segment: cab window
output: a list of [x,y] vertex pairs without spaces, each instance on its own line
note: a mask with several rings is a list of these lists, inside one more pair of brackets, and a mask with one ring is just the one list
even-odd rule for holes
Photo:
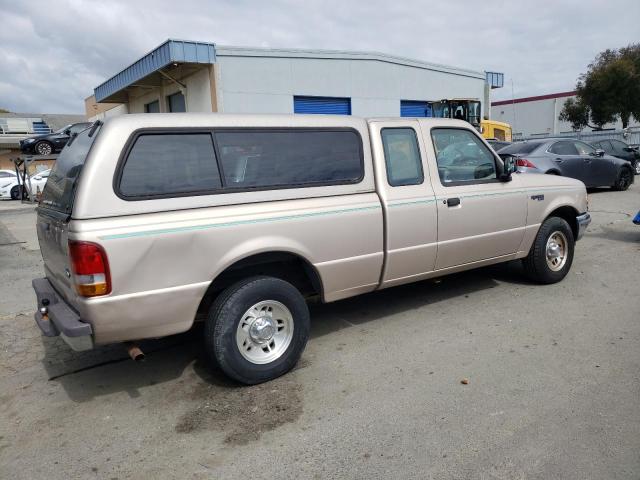
[[415,131],[411,128],[383,128],[381,134],[384,151],[388,183],[392,186],[398,186],[417,185],[422,184],[424,179],[423,175],[422,164]]
[[458,184],[475,183],[480,183],[497,180],[497,174],[495,158],[491,152],[478,137],[467,129],[444,128],[433,128],[431,133],[436,154],[439,175],[441,182],[444,186],[450,186]]

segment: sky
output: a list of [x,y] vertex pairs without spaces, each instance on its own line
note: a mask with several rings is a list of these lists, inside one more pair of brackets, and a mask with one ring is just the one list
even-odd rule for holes
[[573,90],[578,77],[600,51],[640,41],[640,0],[483,0],[365,0],[270,0],[94,0],[0,0],[0,108],[26,113],[84,113],[84,99],[93,93],[93,88],[169,38],[203,41],[224,45],[373,51],[482,71],[505,72],[505,88],[492,91],[492,101]]

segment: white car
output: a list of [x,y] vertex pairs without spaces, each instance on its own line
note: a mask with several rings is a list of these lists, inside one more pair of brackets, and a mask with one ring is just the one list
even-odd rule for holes
[[[0,199],[9,199],[16,200],[20,198],[20,183],[14,171],[8,170],[0,170]],[[32,176],[30,182],[34,195],[39,191],[42,192],[52,169],[48,169]]]

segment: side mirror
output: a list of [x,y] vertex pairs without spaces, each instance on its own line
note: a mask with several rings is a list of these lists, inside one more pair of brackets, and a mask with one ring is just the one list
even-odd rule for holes
[[605,155],[605,151],[601,149],[596,149],[594,153],[595,156],[597,157],[601,157]]
[[508,182],[512,180],[512,174],[516,172],[517,170],[516,158],[510,154],[502,154],[504,155],[499,155],[503,161],[503,171],[500,175],[499,179],[504,182]]
[[69,129],[65,129],[63,133],[66,135],[70,135],[71,134],[71,130]]

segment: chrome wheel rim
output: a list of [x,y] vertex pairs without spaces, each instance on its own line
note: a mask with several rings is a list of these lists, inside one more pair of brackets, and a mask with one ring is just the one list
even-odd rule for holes
[[51,153],[51,146],[45,143],[42,143],[37,146],[38,153],[39,153],[42,155],[47,155]]
[[640,175],[640,161],[639,159],[636,163],[635,168],[635,173],[638,175]]
[[566,236],[561,231],[555,231],[549,236],[546,246],[546,259],[548,267],[553,271],[558,271],[563,268],[567,260],[568,244]]
[[291,343],[293,335],[294,325],[292,314],[284,304],[273,300],[267,300],[255,304],[248,309],[239,321],[236,333],[236,344],[242,356],[251,363],[262,364],[273,362],[282,356]]

